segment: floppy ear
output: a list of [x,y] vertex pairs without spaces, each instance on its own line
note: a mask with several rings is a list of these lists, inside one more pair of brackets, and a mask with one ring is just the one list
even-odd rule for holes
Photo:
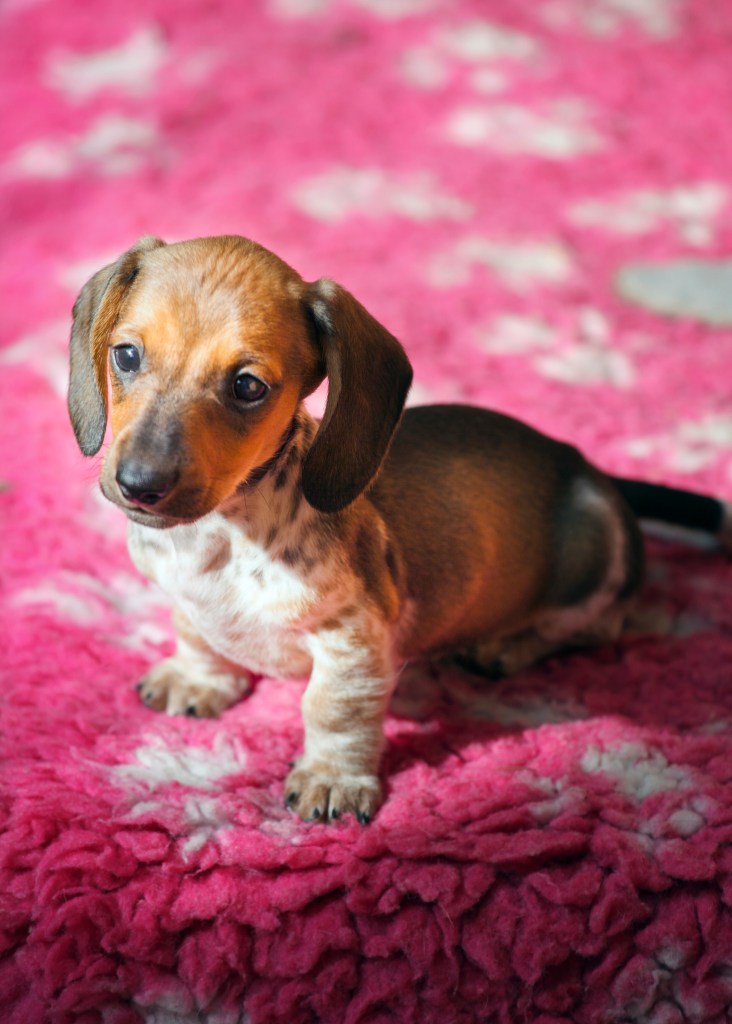
[[71,422],[80,448],[84,455],[91,456],[98,452],[103,440],[107,421],[107,342],[118,317],[122,300],[129,286],[137,275],[144,253],[166,244],[159,239],[146,235],[115,262],[96,273],[84,286],[73,307],[73,322],[70,341],[70,376],[68,396],[68,406]]
[[412,378],[412,368],[400,343],[375,320],[345,289],[325,278],[308,286],[305,298],[329,381],[326,409],[320,428],[304,462],[301,482],[306,500],[319,511],[335,512],[349,505],[368,485],[379,470],[399,421]]

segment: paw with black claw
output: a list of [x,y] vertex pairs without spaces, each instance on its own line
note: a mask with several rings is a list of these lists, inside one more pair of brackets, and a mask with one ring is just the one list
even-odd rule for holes
[[242,676],[220,673],[206,675],[199,673],[193,674],[182,660],[173,656],[153,667],[136,687],[144,704],[151,709],[173,715],[182,715],[205,718],[216,717],[235,702],[249,688],[250,676],[242,670]]
[[295,811],[304,822],[331,822],[339,820],[344,814],[353,814],[362,825],[369,824],[381,802],[381,789],[378,779],[370,774],[356,775],[347,773],[339,774],[333,769],[319,765],[307,766],[302,758],[289,774],[285,783],[286,806]]

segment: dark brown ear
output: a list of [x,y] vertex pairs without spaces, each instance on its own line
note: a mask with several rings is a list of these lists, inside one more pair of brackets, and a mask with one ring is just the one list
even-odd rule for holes
[[159,239],[146,235],[115,262],[96,273],[84,286],[75,303],[73,310],[73,322],[70,341],[70,376],[68,396],[68,406],[71,422],[80,448],[85,456],[95,455],[100,449],[104,436],[107,418],[107,345],[110,334],[118,318],[121,302],[129,286],[137,275],[144,253],[166,244]]
[[412,378],[412,368],[402,346],[348,292],[332,281],[322,279],[307,287],[305,300],[321,351],[328,380],[328,400],[320,428],[304,462],[302,484],[306,500],[319,511],[333,512],[348,506],[366,488],[379,470],[399,421]]

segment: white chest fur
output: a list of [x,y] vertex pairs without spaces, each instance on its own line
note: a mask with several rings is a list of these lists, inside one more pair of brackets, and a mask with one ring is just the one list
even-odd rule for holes
[[295,677],[308,676],[312,663],[309,640],[313,625],[314,610],[322,611],[317,582],[325,567],[321,566],[309,575],[272,556],[270,551],[247,535],[240,523],[215,512],[197,522],[162,531],[154,530],[130,523],[128,537],[129,552],[139,570],[157,582],[211,648],[230,660],[257,673]]

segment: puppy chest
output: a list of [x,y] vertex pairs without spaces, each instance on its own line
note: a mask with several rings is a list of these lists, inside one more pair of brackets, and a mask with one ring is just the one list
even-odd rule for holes
[[[312,590],[307,583],[288,567],[270,558],[262,548],[235,535],[222,533],[213,535],[130,537],[130,552],[139,569],[154,579],[212,648],[229,659],[257,672],[290,676],[307,674],[312,666],[303,624],[313,600]],[[155,551],[149,550],[149,542],[155,545]]]

